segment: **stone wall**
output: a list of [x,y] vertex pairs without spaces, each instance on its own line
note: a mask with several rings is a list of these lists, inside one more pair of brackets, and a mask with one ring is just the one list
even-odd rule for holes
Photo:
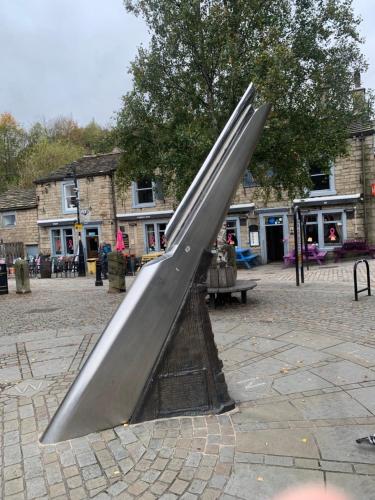
[[[5,243],[23,242],[24,245],[38,245],[37,211],[37,208],[10,210],[8,212],[16,213],[16,225],[13,227],[4,228],[0,227],[0,239]],[[26,247],[25,249],[25,255],[26,253]]]

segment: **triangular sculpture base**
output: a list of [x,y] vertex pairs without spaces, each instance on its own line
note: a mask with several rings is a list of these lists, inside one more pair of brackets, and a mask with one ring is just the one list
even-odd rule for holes
[[215,343],[207,306],[205,300],[207,287],[201,283],[204,281],[209,262],[212,256],[210,252],[205,252],[198,270],[186,298],[185,303],[168,339],[142,397],[139,402],[129,423],[134,423],[161,418],[186,415],[196,415],[220,413],[233,409],[235,405],[233,400],[229,396],[224,374],[222,370],[223,365],[218,356],[218,351]]

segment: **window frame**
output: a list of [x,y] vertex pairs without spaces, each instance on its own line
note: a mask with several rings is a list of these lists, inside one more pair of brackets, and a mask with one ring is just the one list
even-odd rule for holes
[[[76,213],[77,211],[77,207],[74,207],[70,208],[67,203],[66,188],[69,186],[73,186],[75,189],[75,184],[73,180],[71,181],[66,181],[62,183],[62,205],[63,213],[66,214]],[[79,188],[78,179],[77,181],[77,189],[76,198],[79,198]]]
[[[4,229],[10,229],[16,227],[17,223],[17,220],[16,211],[10,211],[6,212],[2,212],[1,214],[0,221],[1,222],[0,227]],[[4,222],[4,217],[8,217],[6,216],[14,216],[14,224],[9,224],[5,225]]]
[[[317,222],[311,223],[311,222],[306,225],[313,224],[318,224],[318,246],[320,249],[329,251],[342,246],[342,244],[347,238],[347,215],[345,209],[336,208],[332,208],[333,209],[312,210],[307,213],[310,215],[317,215]],[[341,222],[342,232],[342,242],[337,242],[337,244],[325,244],[324,239],[324,214],[341,214],[341,221],[336,222]]]
[[156,198],[155,193],[155,185],[154,181],[151,180],[151,188],[146,188],[152,190],[152,197],[153,201],[152,202],[140,203],[139,200],[138,195],[138,191],[142,190],[146,190],[144,189],[139,189],[138,186],[138,181],[132,181],[132,207],[135,208],[141,208],[154,207]]
[[[164,230],[164,234],[169,221],[170,220],[161,219],[159,220],[148,220],[143,223],[144,246],[145,255],[146,254],[154,252],[161,252],[165,250],[160,248],[159,235],[159,230],[158,226],[161,224],[165,224],[166,226]],[[155,243],[155,250],[149,250],[148,241],[148,237],[147,239],[148,234],[146,229],[148,225],[153,225],[154,229]]]
[[[76,241],[75,236],[75,232],[73,226],[62,226],[56,227],[50,227],[50,239],[51,257],[71,257],[75,255]],[[73,246],[73,253],[68,253],[66,246],[66,230],[72,230]],[[55,248],[53,235],[53,231],[59,231],[62,252],[58,255],[55,251]]]
[[329,177],[329,189],[313,190],[312,189],[309,193],[309,197],[316,197],[328,195],[334,195],[336,194],[335,183],[335,167],[333,163],[331,163],[330,169],[329,173],[323,174],[325,173],[315,174],[310,175],[310,178],[315,176],[322,175],[328,175]]
[[250,170],[248,169],[247,169],[244,174],[242,180],[242,184],[244,189],[249,189],[254,188],[259,186],[259,183],[255,181],[255,180]]
[[[225,222],[235,222],[235,229],[234,227],[236,233],[235,235],[237,240],[237,244],[236,247],[241,248],[241,237],[240,222],[239,217],[233,217],[228,216],[230,217],[226,217]],[[227,239],[227,232],[226,234],[226,241]]]

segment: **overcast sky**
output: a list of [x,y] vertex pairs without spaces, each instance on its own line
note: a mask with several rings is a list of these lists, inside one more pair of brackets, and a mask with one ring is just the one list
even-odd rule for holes
[[[136,53],[137,48],[142,42],[147,44],[148,37],[146,29],[142,22],[125,11],[122,0],[0,0],[0,112],[9,111],[25,126],[42,119],[48,120],[60,115],[71,116],[84,126],[93,118],[102,125],[108,124],[121,103],[121,96],[131,88],[131,78],[127,70]],[[364,52],[370,64],[370,70],[363,77],[363,85],[375,89],[375,30],[371,29],[375,22],[375,0],[354,0],[355,9],[363,18],[361,31],[366,38]]]

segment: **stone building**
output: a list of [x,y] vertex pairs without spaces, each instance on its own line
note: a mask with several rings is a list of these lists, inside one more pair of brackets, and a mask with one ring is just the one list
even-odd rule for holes
[[37,203],[35,188],[29,189],[25,189],[13,188],[4,193],[0,194],[0,243],[2,246],[2,250],[10,259],[31,255],[36,255],[38,251]]
[[[0,238],[5,242],[23,242],[26,254],[42,253],[54,256],[73,255],[77,250],[78,242],[76,197],[79,192],[80,220],[82,224],[82,239],[87,258],[96,257],[99,244],[104,241],[114,246],[118,229],[122,232],[127,253],[138,255],[165,249],[164,231],[176,207],[176,200],[164,198],[162,188],[149,178],[133,182],[125,193],[116,191],[115,175],[120,153],[98,155],[86,156],[35,181],[35,190],[11,191],[0,197]],[[342,244],[346,239],[366,238],[371,244],[375,244],[375,193],[374,124],[352,126],[348,142],[348,155],[335,161],[329,174],[323,172],[317,167],[311,171],[311,178],[314,188],[302,199],[288,200],[286,196],[280,200],[271,197],[265,203],[262,192],[248,171],[238,188],[227,216],[227,238],[240,247],[250,247],[261,256],[263,263],[280,260],[293,248],[293,208],[299,206],[305,215],[307,235],[310,241],[329,251]],[[75,185],[75,176],[77,181],[77,192]]]
[[321,171],[318,166],[311,170],[313,189],[302,198],[291,200],[285,198],[278,200],[274,197],[265,202],[258,187],[249,173],[244,179],[243,188],[238,190],[234,201],[238,203],[251,201],[254,205],[247,217],[247,224],[238,224],[242,241],[260,254],[263,263],[282,260],[284,255],[294,248],[293,221],[293,207],[300,207],[306,222],[306,233],[309,242],[317,244],[319,248],[331,251],[348,239],[364,238],[371,244],[375,244],[375,190],[372,195],[372,187],[375,182],[374,135],[375,131],[372,123],[367,125],[353,125],[348,138],[348,152],[347,156],[337,158],[328,174]]
[[[37,223],[39,235],[39,249],[41,253],[54,256],[73,255],[77,252],[78,242],[78,233],[74,228],[78,220],[76,199],[79,192],[79,202],[80,222],[84,225],[81,234],[84,247],[88,258],[93,258],[97,256],[98,246],[101,241],[114,242],[116,235],[116,204],[114,174],[120,154],[112,153],[99,155],[85,156],[74,162],[64,166],[42,178],[35,180],[37,201]],[[77,183],[78,192],[75,185],[75,178]]]

